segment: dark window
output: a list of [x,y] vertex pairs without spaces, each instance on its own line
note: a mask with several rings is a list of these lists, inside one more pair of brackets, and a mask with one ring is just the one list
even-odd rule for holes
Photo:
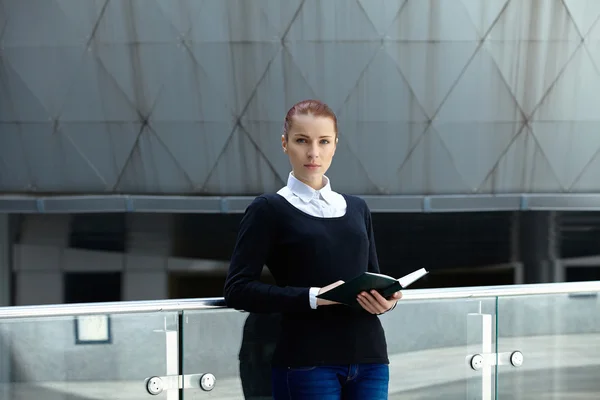
[[228,260],[230,257],[236,242],[237,234],[242,216],[241,214],[184,214],[180,215],[176,215],[174,223],[175,227],[173,235],[173,256],[177,257],[188,258]]
[[566,276],[566,281],[569,282],[592,281],[600,280],[600,266],[587,266],[585,267],[568,267],[565,272]]
[[69,247],[90,250],[107,251],[124,252],[126,248],[126,238],[127,234],[125,214],[113,213],[105,214],[79,214],[73,215],[71,222],[70,242]]
[[72,273],[68,272],[64,274],[64,303],[84,303],[121,301],[122,274],[119,272],[95,273]]
[[[9,271],[10,279],[10,287],[9,291],[10,295],[10,305],[13,306],[17,304],[16,293],[17,292],[16,287],[16,274],[12,269]],[[15,265],[13,264],[12,264],[12,260],[10,265]]]
[[506,263],[510,261],[511,247],[510,241],[511,213],[501,212],[482,212],[478,213],[435,213],[431,214],[421,213],[406,214],[398,213],[373,213],[373,222],[380,265],[382,272],[396,276],[400,276],[422,267],[432,271],[459,268],[479,267]]
[[561,258],[583,257],[596,255],[600,254],[600,213],[596,212],[564,212],[560,214],[560,228],[558,232]]

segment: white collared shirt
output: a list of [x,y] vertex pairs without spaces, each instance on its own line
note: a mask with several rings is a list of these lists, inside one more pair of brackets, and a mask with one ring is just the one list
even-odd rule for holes
[[290,173],[288,178],[287,185],[277,192],[282,196],[290,203],[300,210],[313,216],[326,218],[339,217],[345,214],[347,205],[343,196],[335,192],[331,188],[330,181],[325,175],[323,178],[325,182],[325,186],[321,190],[316,190],[294,177],[293,173]]
[[[291,204],[300,210],[315,217],[330,218],[345,216],[347,206],[346,201],[342,195],[333,191],[330,184],[330,180],[324,175],[325,186],[319,190],[314,189],[299,180],[290,172],[286,186],[276,192],[283,197]],[[309,300],[311,308],[317,309],[317,295],[320,288],[311,288],[309,294]]]

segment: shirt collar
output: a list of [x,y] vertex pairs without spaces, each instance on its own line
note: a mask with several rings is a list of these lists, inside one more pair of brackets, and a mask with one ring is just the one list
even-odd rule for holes
[[323,176],[325,182],[325,186],[318,191],[309,186],[295,177],[292,172],[289,173],[287,184],[288,188],[297,196],[303,201],[307,203],[311,201],[314,198],[319,198],[319,193],[325,201],[331,205],[333,205],[335,201],[334,193],[331,187],[329,177]]

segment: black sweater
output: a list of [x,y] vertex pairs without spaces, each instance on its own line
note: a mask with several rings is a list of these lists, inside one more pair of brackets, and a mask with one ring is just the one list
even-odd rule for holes
[[[229,307],[250,312],[261,313],[282,312],[281,332],[273,360],[273,365],[286,366],[308,366],[334,364],[373,363],[388,363],[386,339],[378,316],[342,305],[319,306],[316,310],[309,306],[309,287],[323,287],[338,280],[347,281],[366,271],[379,272],[370,212],[363,199],[345,194],[347,209],[344,217],[322,218],[312,216],[299,210],[278,194],[258,196],[247,209],[241,222],[236,245],[234,249],[224,290],[225,301]],[[278,285],[274,285],[258,282],[264,264],[268,267]]]

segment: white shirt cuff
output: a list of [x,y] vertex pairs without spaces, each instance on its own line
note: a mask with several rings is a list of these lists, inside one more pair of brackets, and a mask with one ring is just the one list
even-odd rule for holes
[[317,307],[317,300],[316,296],[317,296],[320,289],[321,288],[316,287],[312,287],[309,291],[309,298],[310,306],[312,309],[316,309]]

